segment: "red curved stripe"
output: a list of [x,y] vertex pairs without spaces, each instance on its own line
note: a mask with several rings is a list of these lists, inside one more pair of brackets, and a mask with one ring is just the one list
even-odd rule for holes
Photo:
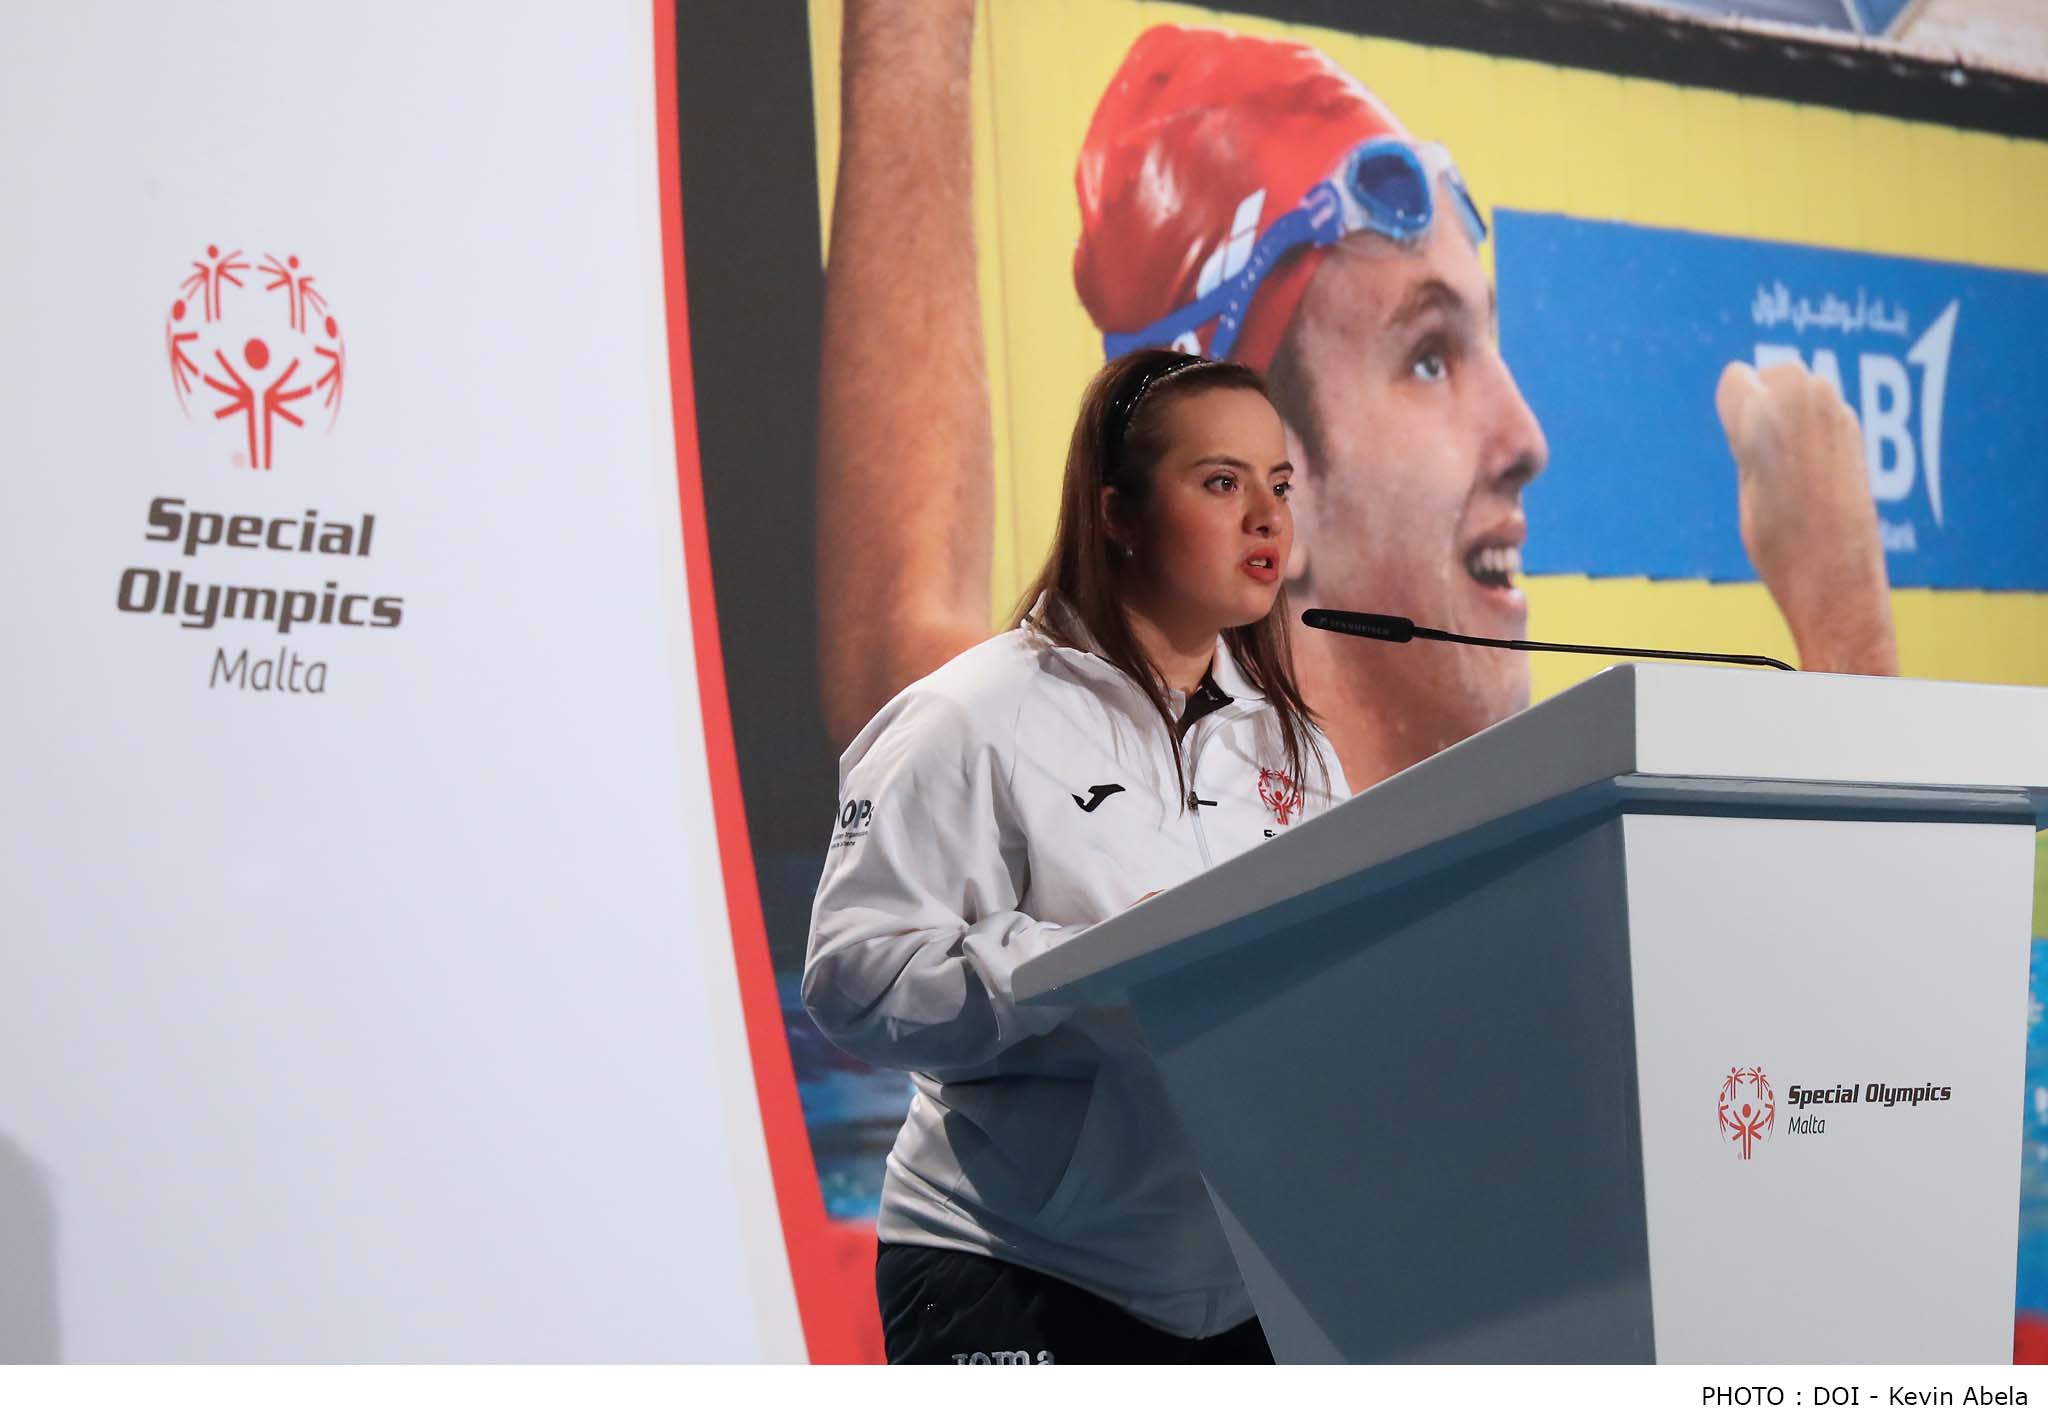
[[693,643],[717,836],[747,1039],[791,1274],[809,1358],[814,1362],[880,1362],[883,1354],[873,1287],[874,1236],[871,1228],[833,1224],[825,1214],[774,984],[736,761],[716,610],[696,426],[686,293],[678,143],[675,0],[653,0],[663,274],[679,498]]

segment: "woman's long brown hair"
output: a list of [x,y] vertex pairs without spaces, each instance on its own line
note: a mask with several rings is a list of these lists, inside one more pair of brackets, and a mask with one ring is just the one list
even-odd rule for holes
[[[1056,532],[1046,563],[1023,595],[1014,620],[1025,620],[1042,595],[1076,619],[1110,661],[1144,690],[1168,731],[1183,806],[1188,798],[1187,769],[1164,682],[1135,639],[1123,605],[1128,564],[1117,556],[1101,490],[1110,489],[1127,519],[1145,520],[1155,470],[1168,448],[1168,414],[1175,403],[1211,389],[1247,389],[1271,399],[1261,375],[1245,366],[1156,349],[1129,353],[1108,363],[1087,386],[1069,445]],[[1327,766],[1310,728],[1316,723],[1294,680],[1288,636],[1288,600],[1283,587],[1269,613],[1258,622],[1224,630],[1223,641],[1245,677],[1276,709],[1288,776],[1299,787],[1311,759],[1327,781]],[[1049,620],[1037,629],[1058,641],[1058,622]]]

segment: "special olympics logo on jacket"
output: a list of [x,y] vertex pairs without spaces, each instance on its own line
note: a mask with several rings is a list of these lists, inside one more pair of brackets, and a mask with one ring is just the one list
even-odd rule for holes
[[165,352],[176,397],[189,420],[197,410],[232,425],[236,436],[233,460],[238,467],[272,469],[279,423],[304,429],[309,415],[324,411],[328,430],[338,417],[343,392],[345,347],[338,321],[298,255],[250,257],[241,248],[226,251],[210,244],[180,283],[164,324]]
[[1743,1160],[1750,1160],[1755,1143],[1772,1133],[1775,1119],[1775,1095],[1762,1067],[1732,1068],[1720,1089],[1716,1110],[1720,1136],[1737,1144]]
[[1284,772],[1261,768],[1258,785],[1259,798],[1273,814],[1278,824],[1284,827],[1303,806],[1302,790]]

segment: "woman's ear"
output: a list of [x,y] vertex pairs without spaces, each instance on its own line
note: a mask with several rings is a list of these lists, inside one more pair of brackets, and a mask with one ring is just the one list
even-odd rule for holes
[[1315,503],[1313,491],[1317,484],[1302,441],[1291,426],[1282,419],[1289,459],[1295,470],[1289,479],[1288,504],[1293,517],[1294,532],[1292,545],[1284,574],[1287,587],[1298,593],[1304,591],[1310,569],[1310,549],[1315,521]]
[[1101,522],[1108,540],[1113,546],[1128,552],[1132,546],[1131,530],[1125,527],[1120,517],[1120,501],[1115,489],[1105,486],[1099,493]]

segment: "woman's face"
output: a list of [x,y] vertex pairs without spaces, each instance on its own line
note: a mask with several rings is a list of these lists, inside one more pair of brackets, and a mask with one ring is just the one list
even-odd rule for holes
[[1255,623],[1268,615],[1279,592],[1292,546],[1293,522],[1286,498],[1292,472],[1283,424],[1273,406],[1256,390],[1225,388],[1178,395],[1164,412],[1167,451],[1153,470],[1148,498],[1133,518],[1112,499],[1108,512],[1115,535],[1132,549],[1133,593],[1155,620],[1197,634]]

